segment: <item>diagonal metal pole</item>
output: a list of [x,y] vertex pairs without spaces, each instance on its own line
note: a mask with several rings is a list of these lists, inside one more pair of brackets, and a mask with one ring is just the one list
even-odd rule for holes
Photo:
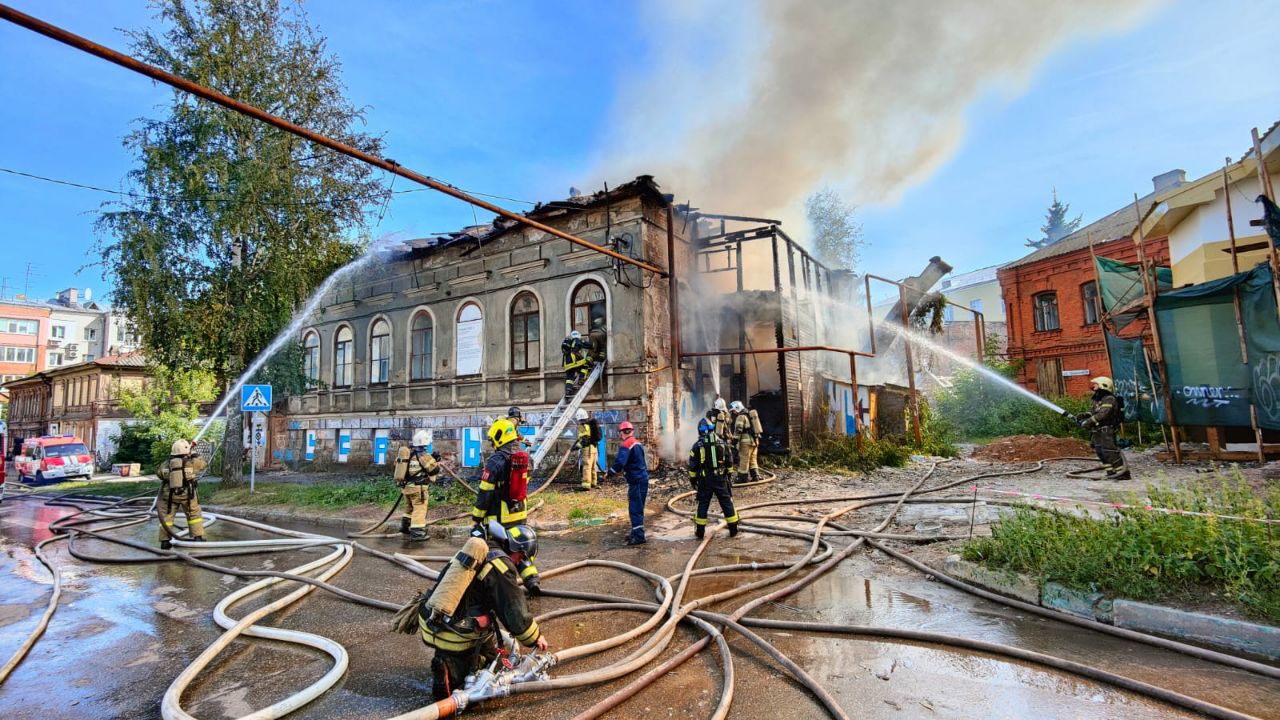
[[423,185],[527,226],[665,277],[670,276],[667,270],[595,244],[473,196],[453,186],[403,167],[391,159],[381,158],[295,124],[258,108],[89,40],[0,3],[0,18],[115,64],[298,136],[317,144]]

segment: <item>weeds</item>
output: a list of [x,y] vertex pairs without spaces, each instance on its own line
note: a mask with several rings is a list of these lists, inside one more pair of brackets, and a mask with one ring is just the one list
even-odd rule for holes
[[814,438],[805,448],[793,451],[789,456],[774,457],[779,466],[797,469],[815,469],[833,472],[867,472],[883,466],[898,467],[905,466],[914,451],[897,439],[867,440],[859,448],[856,437],[828,435],[822,435]]
[[[1180,599],[1211,592],[1242,607],[1247,614],[1275,623],[1280,621],[1280,529],[1265,523],[1153,512],[1141,509],[1121,509],[1103,521],[1045,509],[1023,506],[993,527],[993,536],[968,542],[963,551],[964,558],[994,567],[1030,573],[1079,589],[1093,589],[1137,600]],[[1232,478],[1215,477],[1184,488],[1148,488],[1148,500],[1125,498],[1135,504],[1257,519],[1280,518],[1280,489],[1254,490],[1237,471]]]

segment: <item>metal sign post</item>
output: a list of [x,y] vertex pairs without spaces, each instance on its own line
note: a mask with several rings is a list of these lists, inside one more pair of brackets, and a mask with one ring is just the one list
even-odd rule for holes
[[250,494],[255,491],[257,448],[265,445],[265,433],[263,429],[260,413],[270,411],[272,404],[272,386],[268,384],[244,385],[241,389],[241,411],[248,414],[249,424],[245,445],[250,451]]

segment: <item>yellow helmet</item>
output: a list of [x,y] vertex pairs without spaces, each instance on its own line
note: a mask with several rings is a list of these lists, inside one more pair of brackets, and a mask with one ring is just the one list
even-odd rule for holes
[[1111,378],[1104,376],[1100,376],[1092,379],[1091,384],[1109,392],[1114,391],[1114,385]]
[[514,441],[518,438],[518,434],[514,425],[508,419],[504,418],[496,421],[492,424],[487,433],[487,436],[496,450]]

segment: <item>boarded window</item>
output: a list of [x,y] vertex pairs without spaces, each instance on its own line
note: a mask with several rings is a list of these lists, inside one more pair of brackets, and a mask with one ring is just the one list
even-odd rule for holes
[[455,367],[457,376],[478,375],[482,373],[483,348],[483,317],[479,304],[467,303],[460,309],[457,319],[455,354]]

